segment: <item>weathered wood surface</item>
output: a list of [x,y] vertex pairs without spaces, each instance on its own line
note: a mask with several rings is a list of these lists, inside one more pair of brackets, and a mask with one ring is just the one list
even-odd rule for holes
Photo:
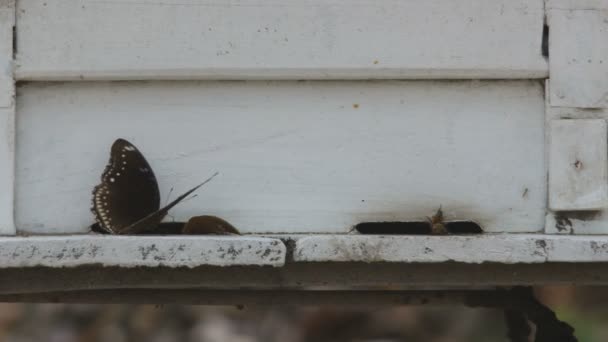
[[157,174],[163,199],[172,187],[177,195],[219,170],[220,175],[198,192],[199,196],[172,209],[175,220],[184,221],[193,215],[210,214],[225,218],[243,232],[300,232],[345,233],[361,221],[424,220],[442,204],[447,220],[475,220],[488,232],[533,232],[543,230],[546,200],[543,87],[536,81],[481,81],[435,82],[379,81],[375,82],[159,82],[26,84],[19,88],[16,217],[19,231],[33,233],[62,233],[85,232],[93,219],[89,211],[91,194],[108,159],[110,144],[118,137],[127,138],[142,150]]
[[[586,243],[578,242],[581,237],[559,236],[563,243],[538,235],[528,237],[533,241],[546,241],[546,251],[539,248],[539,254],[559,256],[567,262],[502,263],[494,262],[470,263],[453,261],[439,262],[371,262],[360,261],[308,262],[292,260],[288,251],[287,262],[281,267],[237,266],[211,266],[202,264],[196,268],[159,266],[149,267],[112,267],[99,264],[76,267],[22,267],[0,268],[0,294],[55,292],[110,289],[172,289],[263,290],[267,289],[298,290],[318,290],[377,289],[394,290],[433,289],[477,289],[490,286],[537,285],[551,284],[556,285],[608,285],[608,265],[605,238],[599,237],[596,246],[588,239]],[[527,256],[532,249],[522,250],[522,255]],[[439,255],[442,251],[438,249],[432,253]]]
[[13,57],[13,36],[14,14],[15,9],[14,5],[14,1],[4,0],[0,2],[0,235],[13,235],[15,231],[13,216],[14,208],[14,197],[15,145],[14,141],[15,127],[14,88],[12,59]]
[[485,234],[468,236],[402,236],[345,235],[291,236],[283,237],[288,247],[277,236],[267,237],[233,236],[228,237],[206,236],[110,236],[88,235],[12,237],[0,238],[0,268],[22,268],[45,267],[57,268],[99,265],[105,267],[157,267],[240,266],[283,266],[287,257],[289,262],[392,263],[435,263],[452,262],[478,264],[485,263],[520,264],[556,262],[608,262],[608,237],[596,237],[545,236],[541,234]]
[[19,0],[18,5],[18,48],[16,77],[21,80],[73,80],[226,79],[313,79],[494,78],[545,78],[548,74],[548,64],[541,54],[544,0],[478,0],[468,1],[438,0],[429,1],[353,0],[222,0],[211,2],[200,0],[183,1],[173,0],[161,1]]
[[552,106],[591,108],[608,108],[608,1],[602,0],[547,0],[547,16],[550,27],[550,79],[551,85],[550,102]]
[[461,236],[442,237],[434,236],[355,236],[351,235],[313,236],[297,240],[293,256],[295,262],[359,262],[435,263],[448,262],[471,263],[500,263],[511,264],[515,263],[582,262],[608,262],[608,237],[598,237],[553,236],[521,234],[501,234],[495,235]]
[[81,236],[25,237],[16,237],[0,238],[0,268],[50,267],[55,268],[100,265],[107,267],[182,267],[193,268],[199,266],[283,266],[285,259],[285,246],[280,240],[256,237],[219,237],[209,236],[205,237],[183,236]]
[[549,208],[555,211],[574,210],[600,210],[608,207],[608,145],[606,120],[600,119],[589,119],[569,120],[554,120],[549,122],[550,139],[549,154]]

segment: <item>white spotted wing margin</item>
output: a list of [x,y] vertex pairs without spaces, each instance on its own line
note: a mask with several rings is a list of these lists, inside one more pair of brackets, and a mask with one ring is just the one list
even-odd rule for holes
[[111,145],[110,158],[101,176],[101,183],[93,189],[92,209],[100,230],[110,234],[118,234],[123,229],[138,220],[160,209],[160,195],[156,178],[149,164],[141,152],[132,144],[124,139],[118,139]]
[[94,231],[112,234],[122,234],[138,232],[145,230],[151,230],[157,227],[170,208],[174,206],[203,184],[197,186],[160,210],[160,194],[156,178],[152,169],[142,153],[132,144],[124,139],[117,139],[112,146],[109,161],[101,177],[101,183],[94,188],[91,210],[95,216],[96,222],[92,227]]

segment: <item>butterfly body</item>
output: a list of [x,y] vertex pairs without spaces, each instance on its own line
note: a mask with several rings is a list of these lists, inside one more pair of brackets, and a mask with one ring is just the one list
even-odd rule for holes
[[240,232],[236,228],[226,221],[216,216],[204,215],[202,216],[196,216],[189,219],[182,231],[183,234],[192,235],[240,235]]

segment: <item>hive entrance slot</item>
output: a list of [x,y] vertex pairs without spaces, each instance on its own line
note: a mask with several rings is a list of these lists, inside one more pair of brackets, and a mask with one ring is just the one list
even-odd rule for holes
[[411,221],[409,222],[366,222],[360,223],[355,226],[355,230],[362,234],[368,234],[375,235],[373,234],[392,235],[405,235],[409,234],[420,235],[430,234],[431,228],[428,222],[422,221]]
[[[353,228],[361,234],[372,235],[431,235],[431,227],[428,221],[407,221],[405,222],[363,222],[358,224]],[[446,230],[451,234],[478,234],[483,233],[483,230],[478,223],[471,221],[454,221],[445,223]]]
[[473,221],[452,221],[445,224],[447,229],[449,233],[454,234],[479,234],[483,233],[483,230],[479,224]]

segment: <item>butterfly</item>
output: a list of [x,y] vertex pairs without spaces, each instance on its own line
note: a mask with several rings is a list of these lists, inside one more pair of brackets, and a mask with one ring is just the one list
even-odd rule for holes
[[169,210],[193,192],[208,182],[219,173],[217,172],[204,182],[187,191],[165,206],[160,209],[160,193],[156,177],[151,167],[140,151],[132,144],[124,139],[116,139],[111,148],[110,159],[101,177],[101,183],[94,187],[91,212],[95,215],[96,223],[92,227],[94,231],[112,234],[136,234],[156,228],[167,214]]

